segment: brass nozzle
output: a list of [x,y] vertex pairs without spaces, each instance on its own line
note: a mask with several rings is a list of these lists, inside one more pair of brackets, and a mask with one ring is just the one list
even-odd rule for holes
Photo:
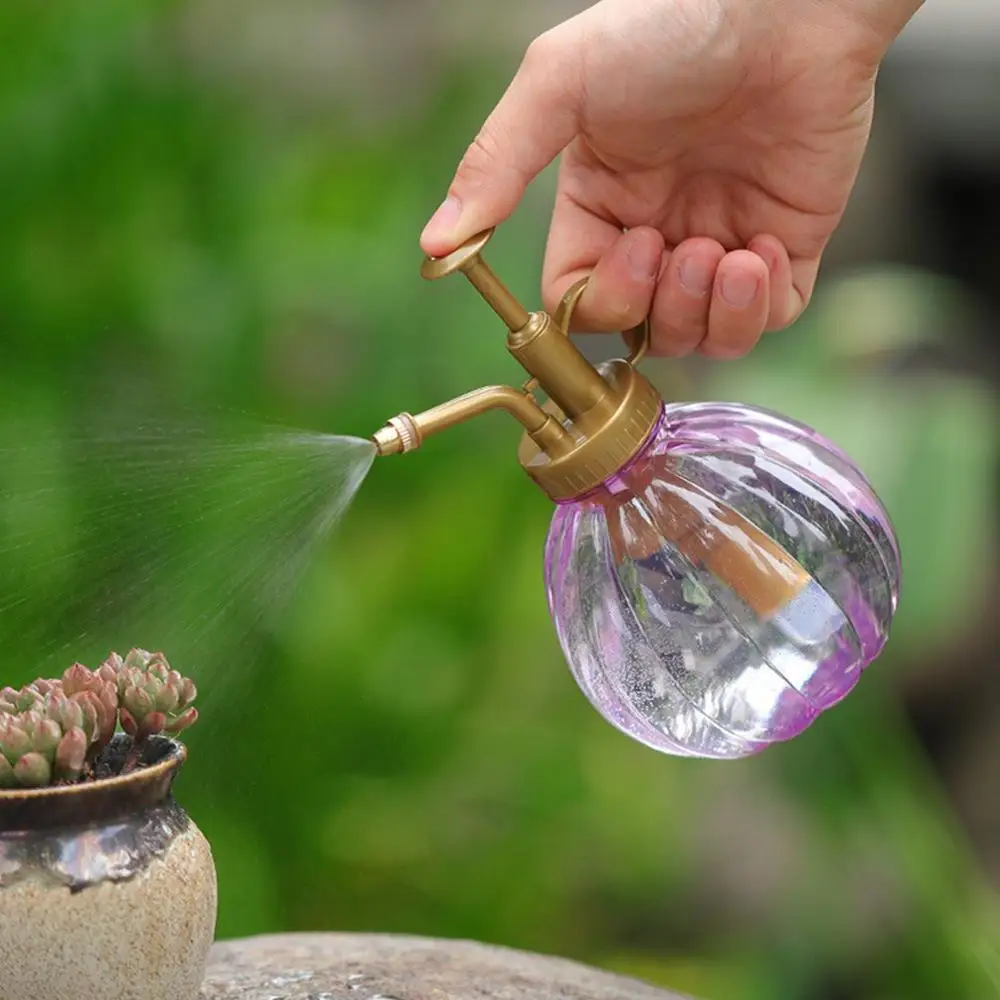
[[573,440],[569,433],[528,394],[508,386],[491,386],[478,389],[416,415],[402,413],[393,418],[372,437],[379,455],[398,454],[414,450],[419,447],[425,437],[492,410],[505,410],[520,422],[531,439],[548,454],[563,455],[573,448]]
[[420,446],[422,438],[412,415],[404,412],[391,419],[373,435],[372,440],[379,456],[385,456],[403,453],[414,450]]

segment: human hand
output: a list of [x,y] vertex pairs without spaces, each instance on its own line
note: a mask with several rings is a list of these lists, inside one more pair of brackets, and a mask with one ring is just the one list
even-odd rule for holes
[[515,78],[459,165],[447,198],[420,237],[424,251],[438,257],[509,216],[538,172],[563,153],[543,272],[543,300],[550,311],[573,282],[590,273],[592,279],[573,316],[580,330],[627,329],[650,317],[653,352],[677,357],[695,351],[717,358],[736,358],[750,350],[764,331],[784,328],[797,318],[810,300],[824,249],[843,215],[869,137],[876,72],[884,52],[923,0],[603,0],[532,42]]

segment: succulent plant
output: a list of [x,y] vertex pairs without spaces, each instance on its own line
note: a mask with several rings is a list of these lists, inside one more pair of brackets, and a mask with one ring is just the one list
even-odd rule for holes
[[173,670],[162,653],[152,653],[134,648],[127,656],[118,672],[119,712],[122,729],[138,740],[163,732],[176,735],[195,722],[199,713],[192,705],[197,693],[194,683]]
[[98,672],[92,672],[82,664],[76,663],[63,674],[61,685],[64,693],[81,704],[89,704],[93,708],[96,718],[97,733],[95,741],[98,752],[110,741],[114,733],[117,721],[119,706],[117,685],[115,680]]
[[147,738],[160,733],[177,734],[197,721],[198,712],[192,705],[197,693],[194,683],[171,668],[164,655],[134,648],[124,659],[114,652],[94,671],[76,662],[59,679],[39,679],[18,690],[10,687],[0,689],[0,788],[45,786],[53,782],[72,782],[89,773],[96,759],[111,740],[118,724],[133,741],[123,769],[130,770],[138,761]]
[[95,713],[60,694],[54,692],[20,715],[7,715],[0,719],[0,787],[26,786],[31,787],[46,785],[53,781],[76,781],[83,772],[89,751],[97,732]]
[[60,688],[61,684],[59,680],[51,680],[39,679],[17,690],[11,687],[6,687],[0,690],[0,714],[16,715],[29,710],[36,706],[46,695]]

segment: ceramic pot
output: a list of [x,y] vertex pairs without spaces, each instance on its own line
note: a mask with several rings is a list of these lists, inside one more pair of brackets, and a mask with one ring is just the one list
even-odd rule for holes
[[[215,867],[208,842],[171,795],[172,784],[187,755],[182,743],[158,736],[148,742],[141,767],[130,773],[72,785],[0,792],[0,1000],[194,1000],[198,995],[215,929],[217,894]],[[119,734],[106,752],[113,774],[120,766],[130,741]]]

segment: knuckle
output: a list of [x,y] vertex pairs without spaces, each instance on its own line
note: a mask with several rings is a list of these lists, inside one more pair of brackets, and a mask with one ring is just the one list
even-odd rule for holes
[[710,327],[708,335],[699,347],[702,353],[715,359],[726,360],[741,357],[750,351],[762,334],[764,325],[762,321],[756,323],[734,324],[724,324],[718,323]]
[[474,163],[493,163],[501,159],[505,143],[503,134],[505,130],[497,121],[491,121],[484,126],[476,136],[471,144],[467,154]]
[[580,41],[566,36],[563,30],[566,26],[560,26],[536,37],[528,46],[522,58],[517,74],[518,82],[536,93],[547,93],[554,99],[565,97],[567,90],[572,90],[578,81],[580,54]]
[[628,330],[636,326],[646,318],[648,305],[619,289],[607,290],[588,288],[574,314],[574,325],[578,325],[583,329],[604,332]]
[[539,35],[528,45],[522,58],[520,71],[524,73],[532,73],[540,68],[551,64],[558,56],[560,48],[558,32],[554,29]]
[[467,149],[461,160],[457,170],[457,178],[468,181],[476,179],[482,175],[496,159],[498,145],[485,127],[474,139]]
[[641,321],[638,315],[639,310],[625,302],[602,302],[600,308],[596,308],[584,297],[573,313],[571,325],[573,331],[590,332],[611,332],[631,328]]
[[478,179],[481,175],[494,172],[498,166],[504,164],[512,144],[513,136],[512,124],[509,120],[509,114],[502,102],[486,120],[468,147],[458,168],[460,173],[471,179]]
[[651,333],[650,355],[662,357],[684,357],[697,349],[704,339],[704,333],[695,330],[679,331],[675,327],[653,322]]
[[687,353],[696,348],[708,335],[708,317],[706,309],[699,308],[697,312],[678,309],[667,310],[662,303],[657,302],[654,306],[654,312],[652,317],[654,338],[664,347],[664,351],[680,351]]
[[794,288],[785,304],[772,312],[765,332],[776,332],[785,330],[797,323],[809,305],[811,297],[811,289],[802,292]]
[[672,327],[659,326],[654,328],[652,340],[652,353],[660,356],[673,357],[679,357],[689,354],[699,348],[705,341],[705,334],[697,331],[680,331]]
[[463,189],[469,190],[478,188],[489,180],[502,162],[503,142],[494,123],[486,123],[468,147],[459,164],[455,176],[455,185]]

